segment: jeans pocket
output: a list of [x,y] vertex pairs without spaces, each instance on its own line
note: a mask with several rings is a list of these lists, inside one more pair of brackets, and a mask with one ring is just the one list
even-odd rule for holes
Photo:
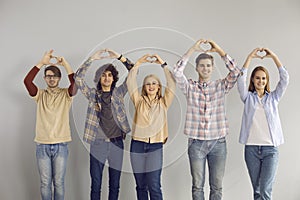
[[224,137],[219,139],[218,138],[218,143],[225,143],[226,142],[226,138]]

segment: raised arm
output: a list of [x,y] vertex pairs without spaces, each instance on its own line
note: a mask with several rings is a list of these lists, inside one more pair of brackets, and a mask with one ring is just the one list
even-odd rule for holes
[[[58,56],[59,57],[55,57],[56,58],[58,62],[56,63],[64,67],[68,75],[69,80],[70,82],[70,84],[68,88],[68,92],[71,97],[75,95],[76,95],[77,91],[77,89],[74,78],[74,73],[70,65],[66,60],[64,57]],[[51,56],[53,57],[55,56]]]
[[[107,58],[116,59],[120,60],[127,69],[129,71],[131,70],[134,65],[134,63],[132,63],[129,59],[125,57],[121,54],[117,53],[117,52],[110,49],[106,49],[106,51],[108,54]],[[127,87],[126,78],[122,84],[118,86],[118,89],[117,87],[119,93],[124,97],[127,92]]]
[[33,83],[33,81],[37,74],[44,65],[48,65],[53,63],[50,63],[50,60],[52,57],[53,50],[49,50],[51,51],[45,53],[42,58],[29,72],[24,79],[24,83],[26,88],[30,95],[30,96],[34,97],[37,94],[38,90],[37,86]]
[[281,62],[275,53],[271,51],[271,50],[267,48],[263,48],[263,49],[266,53],[267,54],[263,57],[270,58],[272,58],[277,67],[279,71],[279,77],[280,79],[273,93],[276,100],[279,101],[281,97],[282,97],[284,93],[287,88],[289,81],[289,75],[287,71],[283,66]]
[[225,92],[228,93],[230,89],[232,89],[237,81],[238,78],[240,74],[240,70],[237,66],[234,60],[227,54],[226,54],[224,50],[212,40],[207,40],[207,44],[208,42],[211,46],[211,49],[207,51],[210,52],[215,52],[219,54],[224,61],[226,66],[229,71],[229,72],[226,77],[222,80],[224,84],[225,88]]
[[95,60],[100,60],[104,58],[106,58],[106,56],[103,56],[103,54],[106,50],[104,48],[103,50],[99,50],[97,51],[82,64],[76,72],[74,76],[75,78],[75,82],[77,86],[81,91],[86,98],[89,99],[90,99],[92,90],[87,84],[84,79],[87,71],[91,65],[91,63]]
[[129,72],[127,79],[127,85],[128,91],[132,101],[133,101],[134,104],[134,106],[137,101],[140,95],[140,92],[139,94],[136,78],[137,80],[137,73],[139,68],[141,64],[149,62],[148,57],[150,57],[150,55],[148,53],[137,60],[133,67]]
[[281,62],[275,53],[273,52],[268,48],[262,48],[262,50],[266,52],[266,55],[264,57],[273,59],[274,63],[276,64],[277,68],[283,67],[282,63]]
[[201,48],[201,44],[206,42],[206,40],[202,39],[200,39],[190,48],[188,50],[182,57],[180,60],[178,60],[174,67],[172,71],[173,77],[174,75],[175,80],[179,87],[185,95],[187,94],[188,90],[188,81],[183,72],[189,59],[194,52],[203,52],[205,51]]
[[157,59],[153,63],[160,64],[164,71],[167,83],[165,90],[165,92],[163,96],[166,106],[169,107],[171,104],[173,100],[175,94],[176,84],[175,80],[171,72],[168,68],[167,63],[160,58],[161,57],[156,54],[152,55]]
[[255,58],[263,58],[258,55],[259,54],[257,53],[262,51],[262,48],[256,48],[252,50],[252,51],[247,57],[245,61],[241,70],[241,74],[237,81],[237,86],[240,97],[243,102],[246,100],[248,92],[247,83],[246,84],[247,79],[247,75],[248,69],[252,59]]

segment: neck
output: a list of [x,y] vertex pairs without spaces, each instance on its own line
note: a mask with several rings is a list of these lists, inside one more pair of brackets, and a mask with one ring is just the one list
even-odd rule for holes
[[205,79],[206,78],[199,77],[199,81],[202,82],[207,82],[211,79],[207,78]]
[[157,94],[153,95],[147,95],[147,96],[151,102],[154,98],[155,100],[156,95]]
[[259,97],[263,97],[265,93],[265,91],[263,90],[256,90],[257,93]]
[[57,89],[59,87],[57,86],[55,87],[48,87],[48,89],[52,91]]
[[103,86],[102,87],[102,91],[105,92],[109,92],[111,89],[111,87]]

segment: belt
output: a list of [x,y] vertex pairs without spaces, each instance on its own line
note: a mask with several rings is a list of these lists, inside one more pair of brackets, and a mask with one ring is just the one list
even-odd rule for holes
[[123,140],[123,136],[120,136],[113,138],[99,139],[104,141],[107,142],[114,142],[119,140]]

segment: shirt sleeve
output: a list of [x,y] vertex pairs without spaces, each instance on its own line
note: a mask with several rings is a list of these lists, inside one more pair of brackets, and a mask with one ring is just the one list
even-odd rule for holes
[[129,94],[132,101],[135,106],[138,101],[140,95],[139,93],[136,78],[137,80],[137,73],[138,69],[137,67],[133,67],[129,72],[128,76],[127,81],[126,81]]
[[237,81],[238,78],[240,74],[240,70],[237,66],[234,60],[227,54],[222,58],[224,61],[226,66],[229,71],[228,75],[223,79],[223,80],[225,87],[225,92],[228,93],[230,89],[232,89]]
[[189,84],[187,79],[183,72],[185,68],[188,61],[188,58],[184,55],[174,66],[172,72],[174,78],[178,86],[186,96],[187,92],[188,93]]
[[29,72],[24,79],[24,83],[27,90],[32,97],[36,95],[38,91],[38,90],[37,86],[33,83],[33,81],[37,74],[40,70],[40,69],[35,66],[29,71]]
[[88,58],[79,68],[74,75],[76,85],[81,91],[86,98],[90,100],[91,96],[91,88],[89,88],[84,79],[87,71],[90,66],[92,61],[91,58]]
[[165,104],[167,108],[170,107],[171,104],[174,98],[176,86],[175,80],[172,75],[172,74],[167,67],[164,67],[165,77],[166,75],[167,85],[165,91],[164,98],[163,96]]
[[68,76],[70,83],[70,85],[68,89],[69,96],[71,97],[76,95],[77,91],[78,90],[76,85],[75,82],[74,77],[74,73],[70,74]]
[[246,84],[247,76],[248,69],[246,68],[242,68],[241,71],[240,76],[238,78],[237,82],[237,86],[240,97],[243,102],[245,102],[245,101],[247,97],[248,92]]
[[285,67],[284,68],[283,66],[278,68],[279,72],[279,79],[280,79],[275,89],[272,93],[274,93],[274,98],[278,101],[279,101],[285,92],[289,83],[289,75]]

